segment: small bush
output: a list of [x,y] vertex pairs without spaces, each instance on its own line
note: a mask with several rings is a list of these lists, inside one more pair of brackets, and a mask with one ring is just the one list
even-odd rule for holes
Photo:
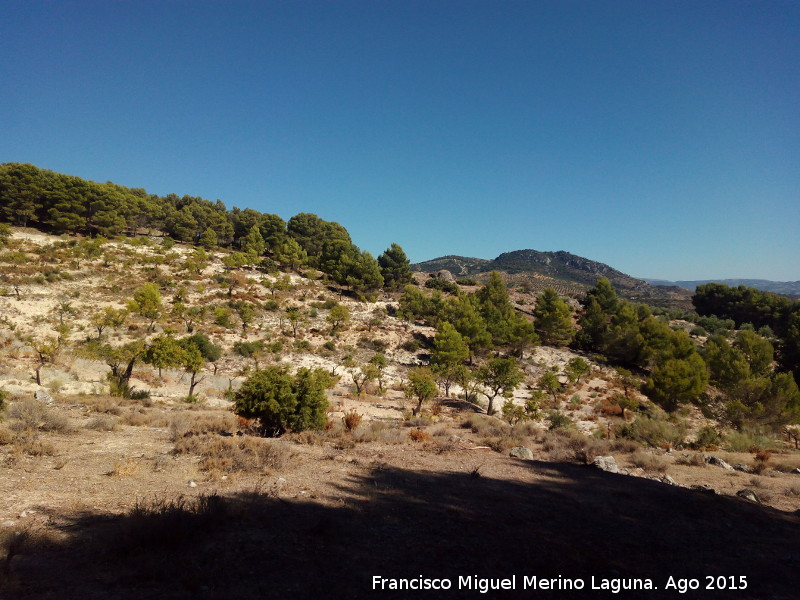
[[431,435],[427,432],[421,429],[413,429],[409,432],[409,436],[413,441],[418,442],[423,442],[431,440]]
[[755,452],[754,460],[751,467],[753,472],[757,474],[761,474],[767,470],[772,454],[766,450],[760,449]]
[[564,462],[569,460],[573,457],[573,452],[570,448],[565,437],[554,432],[549,432],[544,434],[541,440],[542,448],[547,455],[548,460],[555,462]]
[[64,415],[52,409],[45,404],[32,398],[17,401],[8,408],[8,415],[13,421],[10,426],[17,431],[28,429],[59,432],[66,432],[71,429],[69,419]]
[[426,281],[425,287],[431,289],[439,290],[450,294],[457,295],[459,292],[458,286],[453,282],[440,278],[431,278]]
[[362,424],[356,427],[352,432],[353,439],[357,442],[362,443],[374,442],[380,439],[382,432],[387,429],[387,425],[379,421],[373,421],[371,422]]
[[173,442],[183,438],[213,433],[218,434],[222,432],[229,432],[233,430],[238,426],[235,417],[229,413],[225,412],[201,412],[196,413],[190,412],[184,412],[172,418],[169,425],[171,433],[171,438]]
[[548,423],[548,430],[569,429],[574,427],[573,421],[567,416],[557,411],[553,410],[548,412],[545,419]]
[[27,430],[19,433],[14,440],[14,444],[17,449],[32,456],[54,456],[56,453],[54,445],[50,442],[45,440],[41,440],[36,432],[32,430]]
[[690,454],[686,454],[679,456],[676,460],[676,464],[689,466],[704,467],[707,465],[702,455],[697,453]]
[[294,344],[295,351],[300,352],[311,352],[311,345],[309,341],[305,340],[296,340]]
[[567,446],[572,452],[573,458],[579,462],[587,465],[592,463],[597,456],[608,455],[610,448],[610,444],[605,441],[589,438],[575,431],[566,430],[562,430],[565,434],[564,436]]
[[418,427],[416,428],[427,426],[432,423],[432,419],[430,415],[426,414],[421,414],[417,415],[408,415],[403,424],[407,427]]
[[171,549],[208,534],[209,530],[220,527],[224,524],[227,511],[226,503],[220,496],[212,495],[189,499],[182,496],[176,499],[167,499],[156,500],[149,503],[137,503],[129,513],[119,520],[110,537],[112,551],[121,556],[145,552],[151,552],[155,549]]
[[631,455],[630,459],[634,466],[638,467],[649,473],[658,473],[665,474],[668,468],[668,464],[666,460],[661,457],[642,451],[638,451]]
[[773,449],[775,446],[775,442],[767,436],[760,432],[754,431],[745,430],[741,431],[734,431],[727,434],[721,444],[724,449],[733,452],[755,452],[762,449]]
[[346,431],[351,432],[358,427],[362,420],[362,414],[357,413],[354,409],[345,413],[343,417],[343,421]]
[[462,427],[469,429],[474,433],[487,436],[503,434],[507,431],[508,425],[485,415],[477,414],[470,414],[462,424]]
[[0,425],[0,446],[10,444],[14,441],[15,437],[14,432],[5,425]]
[[185,437],[176,441],[174,449],[175,454],[187,454],[200,456],[200,469],[204,471],[244,472],[261,471],[280,471],[285,467],[291,455],[289,447],[282,442],[247,436],[237,437],[227,437],[209,434]]
[[89,420],[85,428],[98,431],[115,431],[118,427],[118,419],[113,416],[104,414],[96,416]]
[[611,447],[614,452],[621,453],[629,454],[639,450],[641,446],[636,442],[632,440],[626,439],[616,439],[611,442]]
[[719,446],[722,440],[722,438],[718,432],[712,426],[707,426],[699,429],[695,442],[693,442],[692,447],[699,450],[716,450]]
[[674,424],[665,420],[651,418],[642,416],[637,419],[632,423],[623,425],[619,428],[618,433],[621,437],[625,437],[657,448],[668,448],[680,446],[683,442],[685,435],[685,427],[679,424]]

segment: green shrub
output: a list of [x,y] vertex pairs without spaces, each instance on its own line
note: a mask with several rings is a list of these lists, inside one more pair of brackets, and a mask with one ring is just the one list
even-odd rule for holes
[[299,352],[310,352],[311,348],[310,342],[306,340],[296,340],[294,343],[295,350]]
[[296,375],[291,375],[286,368],[272,366],[266,369],[258,371],[248,378],[234,396],[236,414],[246,418],[258,418],[264,435],[278,436],[288,431],[301,431],[307,429],[321,429],[326,425],[328,404],[325,391],[331,385],[331,379],[328,373],[321,369],[312,370],[305,368],[299,369]]
[[425,286],[426,288],[438,290],[455,295],[459,294],[459,289],[456,283],[451,282],[441,278],[431,278],[426,281]]
[[696,449],[700,450],[707,449],[712,449],[717,447],[721,444],[722,438],[718,432],[712,426],[706,426],[699,430],[695,442],[691,445]]
[[743,430],[741,431],[733,431],[727,434],[721,444],[724,449],[733,452],[754,452],[760,450],[772,449],[775,448],[775,441],[760,431],[756,430]]
[[412,339],[403,343],[401,346],[402,349],[410,352],[414,352],[418,350],[422,347],[420,342],[416,339]]
[[622,425],[618,431],[618,435],[655,447],[675,447],[682,444],[686,433],[685,424],[674,424],[666,420],[641,416],[632,423]]
[[548,423],[548,430],[569,429],[574,427],[573,421],[567,416],[557,411],[553,410],[548,412],[545,418]]

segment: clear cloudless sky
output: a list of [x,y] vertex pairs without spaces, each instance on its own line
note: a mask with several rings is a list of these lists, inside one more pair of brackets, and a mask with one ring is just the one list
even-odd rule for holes
[[343,224],[360,247],[376,255],[397,241],[414,262],[452,254],[491,258],[513,249],[564,250],[607,263],[634,276],[670,279],[733,278],[800,279],[800,1],[641,1],[374,0],[220,1],[0,0],[0,162],[23,162],[97,181],[110,181],[160,194],[187,194],[289,217],[306,211]]

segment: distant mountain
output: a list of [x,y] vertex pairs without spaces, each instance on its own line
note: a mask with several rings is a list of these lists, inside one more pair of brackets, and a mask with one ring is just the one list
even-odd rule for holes
[[734,287],[741,285],[779,294],[794,296],[800,295],[800,281],[788,282],[774,281],[758,279],[728,279],[681,281],[671,281],[656,279],[642,279],[646,282],[656,286],[678,286],[693,291],[697,286],[709,283],[719,283]]
[[506,274],[510,282],[528,287],[536,292],[552,285],[560,294],[580,296],[602,276],[608,278],[622,296],[629,299],[664,305],[688,306],[690,294],[681,287],[655,287],[644,281],[630,276],[606,264],[575,255],[565,251],[546,252],[527,249],[504,253],[492,260],[450,255],[411,265],[414,271],[433,273],[444,269],[449,271],[458,278],[486,279],[491,271],[498,271]]

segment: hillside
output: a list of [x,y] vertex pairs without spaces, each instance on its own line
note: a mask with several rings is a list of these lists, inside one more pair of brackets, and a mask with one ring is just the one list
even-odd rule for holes
[[[788,442],[723,428],[690,402],[669,416],[644,393],[647,370],[618,371],[613,346],[597,352],[562,346],[518,344],[515,358],[501,344],[458,359],[466,378],[437,376],[419,406],[412,378],[433,362],[439,332],[421,314],[436,297],[426,287],[358,294],[314,266],[249,259],[238,265],[234,249],[177,242],[163,234],[109,239],[49,234],[29,228],[0,229],[0,450],[0,596],[14,599],[113,598],[373,598],[373,576],[492,577],[507,574],[590,578],[606,572],[609,564],[622,576],[653,579],[658,589],[637,598],[674,597],[661,583],[671,574],[702,577],[705,573],[734,572],[750,579],[756,597],[791,594],[793,541],[800,531],[799,455]],[[294,374],[306,370],[330,375],[318,427],[266,438],[258,420],[235,414],[239,390],[264,372]],[[524,336],[537,300],[521,279],[518,288],[465,286],[443,306],[469,309],[487,288],[496,317]],[[678,336],[693,347],[704,342],[690,324],[665,312],[643,319],[651,335]],[[520,375],[503,390],[496,415],[487,415],[489,366],[497,360],[516,363]],[[195,364],[189,352],[160,354],[200,335],[215,349]],[[502,259],[510,272],[533,258],[512,253]],[[721,556],[718,546],[747,545],[747,554]],[[573,261],[569,268],[601,271],[600,263]],[[598,549],[590,555],[570,551],[585,544]],[[541,281],[577,282],[537,274]],[[569,329],[577,315],[567,307]],[[387,599],[409,596],[388,590]]]
[[540,291],[547,287],[553,287],[562,295],[580,296],[601,277],[609,279],[621,296],[630,300],[647,302],[656,305],[683,308],[690,308],[690,294],[681,287],[653,286],[642,280],[634,278],[606,264],[569,253],[565,251],[545,252],[528,249],[504,253],[491,260],[450,255],[411,265],[413,270],[432,274],[443,269],[450,271],[458,278],[469,277],[484,282],[491,270],[505,273],[511,283],[524,285],[534,291]]
[[[678,418],[684,430],[656,418],[661,412],[609,364],[566,348],[532,346],[518,359],[526,383],[513,390],[510,403],[522,409],[540,377],[557,372],[561,391],[546,401],[547,416],[514,422],[481,413],[486,402],[475,394],[469,403],[457,384],[414,416],[404,391],[411,367],[425,362],[434,328],[394,317],[399,295],[385,292],[375,301],[350,299],[313,269],[287,273],[226,267],[224,250],[199,256],[195,247],[150,237],[104,241],[95,255],[75,258],[80,240],[16,228],[0,255],[0,274],[5,277],[29,268],[32,276],[0,291],[0,389],[8,393],[0,427],[0,557],[8,567],[0,573],[0,592],[7,598],[287,598],[372,598],[372,576],[444,578],[547,575],[577,578],[608,577],[652,578],[658,588],[638,598],[673,597],[662,587],[670,575],[703,577],[720,570],[748,578],[755,597],[792,594],[793,542],[799,533],[798,454],[779,441],[767,463],[741,448],[693,450],[690,441],[707,422],[696,407],[687,406]],[[292,432],[274,440],[260,437],[252,423],[233,414],[231,395],[257,367],[320,368],[336,374],[323,430]],[[132,368],[130,398],[110,395],[108,362],[92,354],[92,341],[101,337],[119,350],[144,339],[151,344],[163,336],[187,336],[189,328],[206,333],[222,354],[200,370],[194,400],[186,402],[191,373],[176,366],[160,368],[141,359]],[[151,332],[146,315],[134,313],[97,331],[106,308],[122,310],[144,282],[157,282],[164,295]],[[380,388],[374,379],[359,391],[355,383],[377,350],[387,357]],[[611,436],[639,418],[660,424],[656,438],[642,430],[637,437]],[[575,382],[564,373],[577,357],[589,361],[590,373]],[[351,319],[334,332],[329,317],[337,304],[347,308]],[[58,334],[61,350],[41,361],[47,345]],[[631,397],[637,418],[616,404],[623,395]],[[747,488],[759,498],[757,503],[736,495]],[[736,469],[706,463],[711,455]],[[241,308],[245,302],[257,312],[251,320]],[[573,551],[585,544],[597,550],[588,554]],[[719,552],[735,544],[743,553]],[[409,597],[386,589],[387,598]]]
[[742,286],[755,288],[760,290],[790,296],[796,296],[800,295],[800,281],[775,281],[759,279],[722,279],[690,280],[672,281],[647,278],[643,280],[652,285],[668,287],[673,286],[678,286],[693,291],[697,287],[709,283],[720,283],[732,287]]

